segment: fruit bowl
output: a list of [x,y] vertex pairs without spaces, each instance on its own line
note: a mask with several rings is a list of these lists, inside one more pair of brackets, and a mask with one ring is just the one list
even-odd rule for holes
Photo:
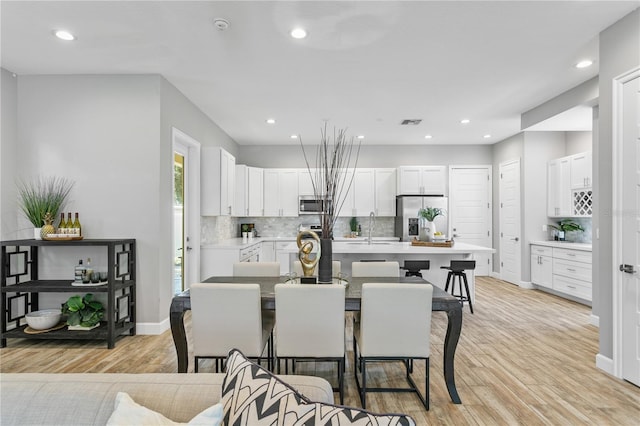
[[60,309],[48,309],[44,310],[40,310],[32,312],[26,314],[26,319],[27,323],[32,329],[39,330],[44,330],[56,326],[60,321],[62,313],[61,313]]

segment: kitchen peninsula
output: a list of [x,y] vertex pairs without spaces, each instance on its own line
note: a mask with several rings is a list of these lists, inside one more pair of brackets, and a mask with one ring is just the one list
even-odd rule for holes
[[[439,267],[448,266],[451,260],[474,260],[474,254],[483,253],[495,253],[496,249],[458,242],[451,247],[412,246],[410,242],[374,241],[370,244],[362,241],[347,242],[339,241],[333,241],[333,260],[341,260],[341,272],[351,276],[351,262],[365,260],[374,260],[398,261],[401,267],[405,260],[430,260],[430,269],[421,271],[424,279],[439,287],[444,288],[446,283],[447,271]],[[283,252],[290,254],[290,263],[297,259],[298,248],[295,242],[284,247]],[[475,301],[475,285],[474,274],[469,270],[468,277],[472,301]]]

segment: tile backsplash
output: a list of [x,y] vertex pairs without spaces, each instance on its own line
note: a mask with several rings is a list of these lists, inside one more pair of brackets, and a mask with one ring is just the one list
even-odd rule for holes
[[[301,224],[307,225],[320,223],[316,216],[302,217],[248,217],[240,218],[224,216],[206,216],[201,219],[201,245],[213,244],[231,238],[240,237],[240,223],[254,223],[259,236],[264,237],[295,237]],[[376,217],[371,236],[378,237],[394,237],[394,217]],[[334,229],[334,236],[343,236],[349,234],[350,230],[349,222],[351,217],[342,217],[337,219]],[[357,217],[362,229],[362,235],[368,235],[369,217]]]

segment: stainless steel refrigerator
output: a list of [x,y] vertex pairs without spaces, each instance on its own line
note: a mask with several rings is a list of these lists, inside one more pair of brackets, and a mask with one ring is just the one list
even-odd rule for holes
[[421,208],[436,207],[444,209],[447,213],[443,216],[436,217],[434,221],[437,231],[441,232],[449,237],[448,221],[448,197],[440,196],[427,196],[401,195],[396,197],[395,236],[400,238],[401,241],[410,241],[419,235],[419,225],[418,212]]

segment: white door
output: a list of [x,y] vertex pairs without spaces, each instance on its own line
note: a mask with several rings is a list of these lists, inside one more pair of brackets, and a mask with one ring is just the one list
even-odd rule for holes
[[618,170],[614,199],[614,203],[622,214],[619,220],[614,220],[615,231],[614,246],[614,267],[618,268],[614,273],[613,281],[614,287],[619,288],[619,313],[614,312],[614,317],[618,317],[621,322],[620,334],[621,356],[621,378],[640,386],[640,212],[638,208],[640,202],[640,70],[636,70],[617,86],[614,114],[614,149],[618,154],[613,156],[618,165],[614,170]]
[[171,260],[173,274],[172,287],[173,295],[190,287],[190,283],[199,282],[200,256],[200,196],[200,144],[190,137],[177,129],[172,128],[173,159],[174,163],[172,211],[173,217],[173,250]]
[[[492,191],[491,174],[491,166],[450,166],[449,219],[452,235],[456,241],[487,247],[492,247],[492,220],[491,195]],[[492,254],[478,254],[474,255],[476,262],[475,275],[488,276],[492,270]]]
[[500,263],[500,278],[519,286],[521,275],[520,204],[520,159],[499,164],[499,195],[500,207],[499,211],[500,241],[499,253]]

